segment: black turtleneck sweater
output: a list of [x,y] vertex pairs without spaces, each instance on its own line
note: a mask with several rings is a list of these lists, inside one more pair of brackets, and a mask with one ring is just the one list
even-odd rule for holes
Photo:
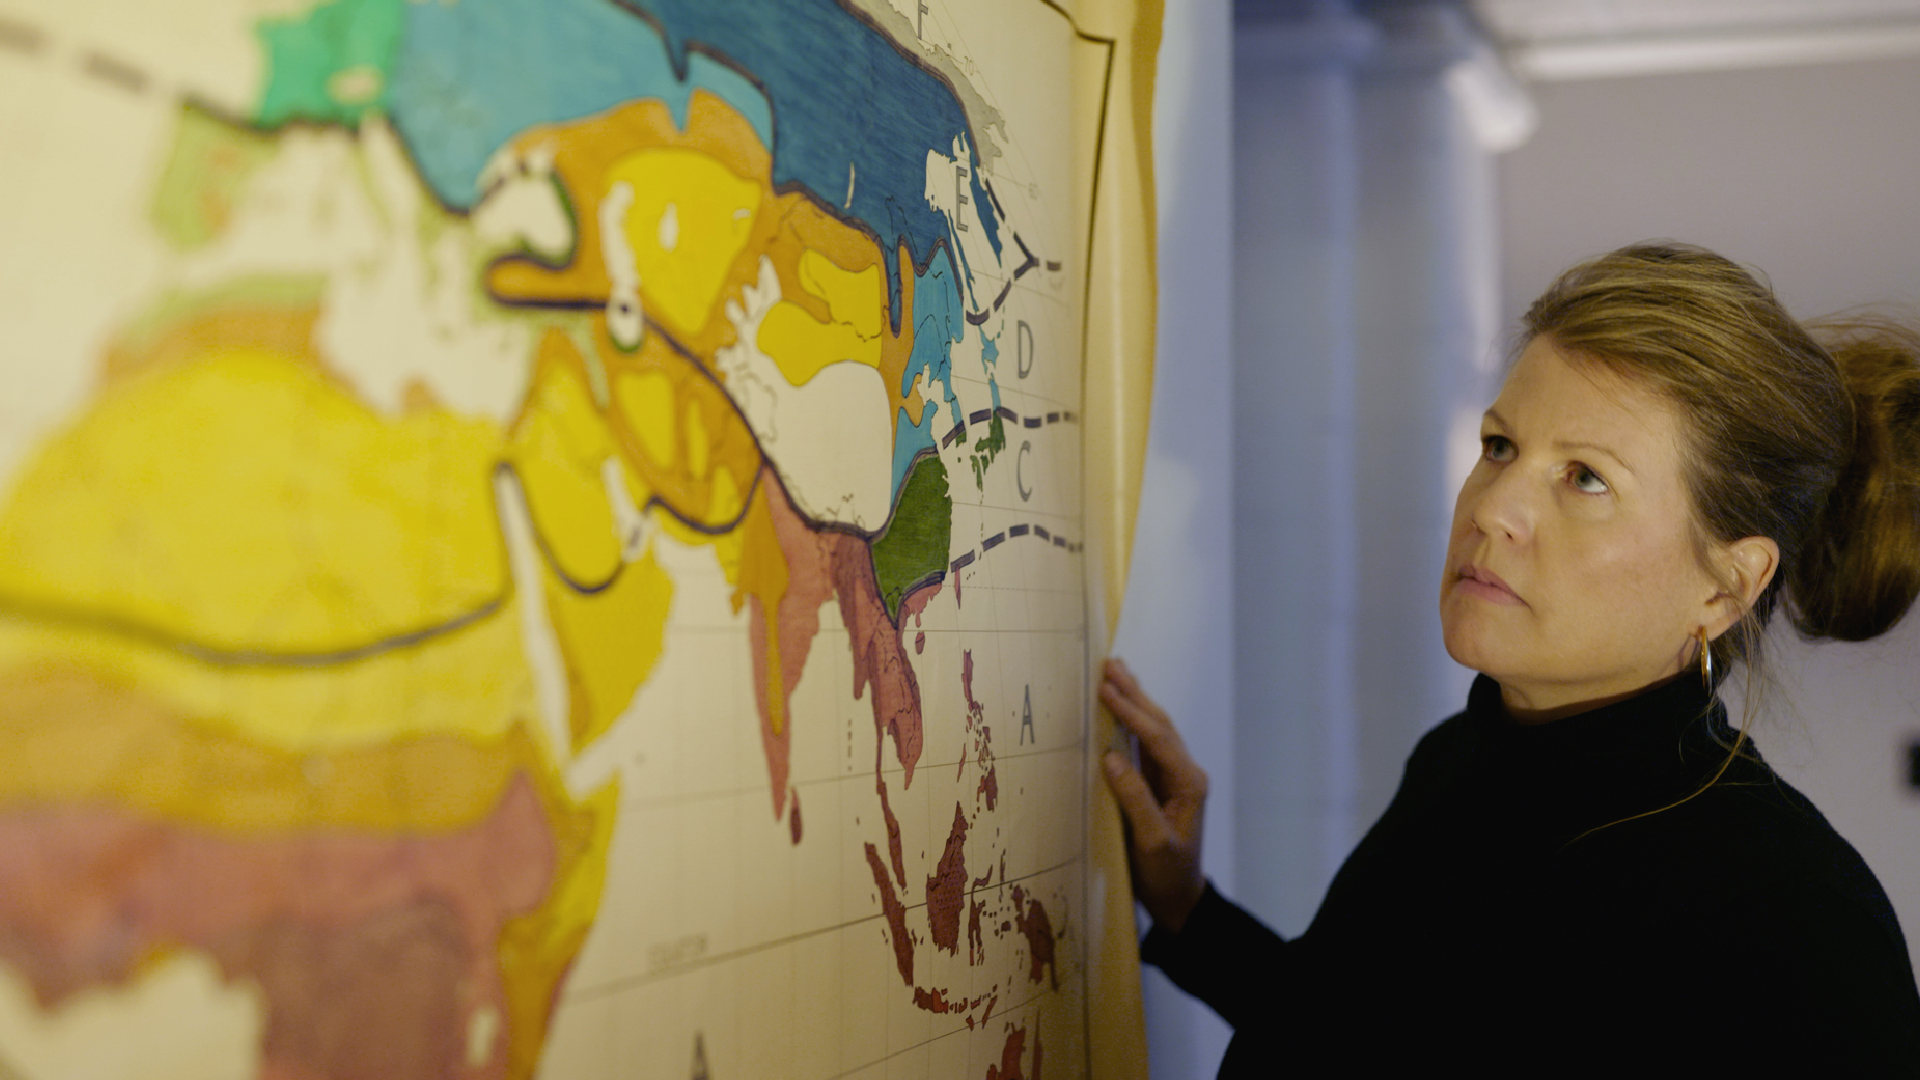
[[1625,822],[1696,792],[1726,760],[1735,733],[1696,680],[1683,677],[1626,701],[1538,726],[1515,725],[1501,705],[1498,684],[1478,678],[1465,709],[1419,741],[1391,805],[1342,866],[1306,933],[1286,941],[1209,888],[1178,936],[1156,927],[1145,941],[1144,957],[1220,1013],[1236,1030],[1220,1076],[1319,1075],[1372,1064],[1424,1071],[1451,1064],[1482,1073],[1661,1075],[1683,1067],[1727,1075],[1920,1076],[1920,997],[1897,917],[1873,873],[1806,798],[1775,775],[1748,742],[1716,784],[1678,806]]

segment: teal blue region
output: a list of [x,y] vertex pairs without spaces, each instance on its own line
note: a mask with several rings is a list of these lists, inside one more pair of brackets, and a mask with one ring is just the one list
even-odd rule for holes
[[[267,75],[255,119],[265,127],[277,127],[294,120],[355,125],[369,111],[385,106],[391,73],[401,37],[401,0],[333,0],[296,17],[262,19],[254,29],[261,42]],[[344,100],[335,97],[335,77],[346,71],[371,79],[366,96]]]
[[914,331],[912,349],[904,371],[899,392],[903,397],[910,392],[916,375],[924,374],[928,381],[938,380],[946,390],[946,398],[954,424],[964,423],[964,417],[957,399],[952,390],[951,365],[951,347],[963,340],[967,325],[948,247],[942,245],[936,249],[925,270],[916,276],[913,308]]
[[937,448],[931,420],[937,413],[935,402],[927,401],[923,405],[920,421],[913,421],[905,407],[898,408],[892,465],[891,497],[896,503],[907,474],[916,458],[923,452],[934,452]]
[[772,101],[775,123],[773,176],[776,187],[798,182],[829,206],[841,207],[879,234],[888,269],[893,325],[899,326],[900,280],[896,238],[905,239],[915,263],[925,260],[950,232],[946,216],[929,205],[926,196],[928,151],[955,156],[955,139],[963,139],[969,198],[996,259],[1002,251],[998,217],[986,189],[968,116],[954,91],[942,77],[909,57],[916,43],[896,43],[862,15],[832,0],[631,0],[658,16],[676,57],[685,57],[689,69],[706,52],[724,55],[752,73]]
[[772,106],[748,77],[705,55],[692,56],[683,75],[676,74],[661,34],[647,20],[606,0],[438,0],[407,4],[404,35],[389,90],[389,113],[429,186],[447,207],[466,211],[478,200],[481,168],[504,144],[530,126],[579,119],[638,98],[660,98],[683,128],[693,90],[706,89],[743,114],[765,145],[773,145]]

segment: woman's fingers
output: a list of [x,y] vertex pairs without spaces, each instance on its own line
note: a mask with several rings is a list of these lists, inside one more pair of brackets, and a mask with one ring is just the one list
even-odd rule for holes
[[1173,828],[1156,796],[1142,774],[1132,766],[1118,752],[1108,751],[1104,760],[1108,783],[1132,831],[1135,845],[1149,849],[1168,843],[1173,839]]
[[[1139,739],[1143,754],[1144,781],[1178,818],[1185,819],[1181,804],[1204,801],[1207,783],[1204,772],[1193,758],[1163,711],[1142,693],[1124,666],[1110,661],[1108,666],[1109,678],[1100,685],[1100,696],[1121,723]],[[1115,672],[1123,674],[1136,692],[1129,694]]]

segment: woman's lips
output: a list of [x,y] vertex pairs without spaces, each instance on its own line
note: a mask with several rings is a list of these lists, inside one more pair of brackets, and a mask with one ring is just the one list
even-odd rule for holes
[[1523,606],[1524,602],[1499,576],[1485,569],[1466,563],[1457,572],[1458,578],[1457,589],[1465,594],[1501,604]]

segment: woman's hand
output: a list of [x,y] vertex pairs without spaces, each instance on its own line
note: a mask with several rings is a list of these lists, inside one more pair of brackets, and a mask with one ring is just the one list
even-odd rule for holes
[[1177,934],[1206,889],[1200,866],[1202,816],[1208,785],[1207,775],[1193,759],[1164,711],[1146,695],[1123,662],[1109,659],[1098,694],[1119,721],[1139,740],[1141,765],[1138,770],[1119,752],[1109,750],[1104,759],[1107,779],[1129,825],[1131,867],[1135,892],[1156,923]]

